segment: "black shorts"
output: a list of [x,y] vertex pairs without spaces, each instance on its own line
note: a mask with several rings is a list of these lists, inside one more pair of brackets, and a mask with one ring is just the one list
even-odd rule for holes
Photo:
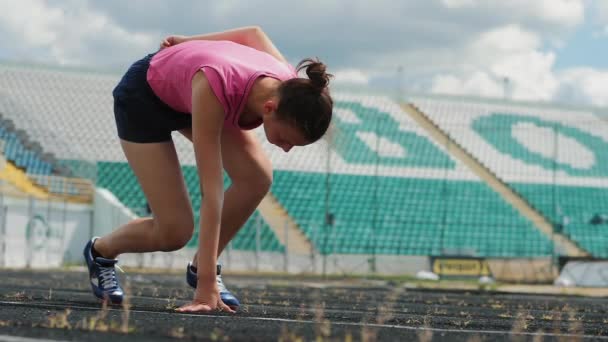
[[114,99],[114,113],[119,137],[124,140],[139,143],[146,143],[163,142],[171,140],[171,132],[192,127],[192,119],[191,114],[176,111],[171,108],[155,95],[148,83],[146,77],[150,62],[154,54],[150,54],[132,65],[125,74],[112,92]]

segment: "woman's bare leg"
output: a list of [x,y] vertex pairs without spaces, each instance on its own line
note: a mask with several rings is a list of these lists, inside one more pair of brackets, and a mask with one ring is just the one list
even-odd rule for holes
[[114,258],[123,253],[132,253],[158,251],[169,251],[176,250],[184,246],[190,239],[193,233],[194,223],[192,208],[173,142],[139,144],[121,140],[121,145],[129,163],[139,182],[153,212],[153,217],[135,219],[120,227],[111,233],[96,240],[94,247],[97,252],[107,258]]
[[[268,191],[272,182],[272,168],[270,162],[253,132],[225,127],[222,136],[222,156],[224,167],[231,179],[232,183],[229,189],[225,192],[218,250],[218,257],[238,231],[252,214]],[[185,136],[191,140],[191,133],[189,129],[179,131]],[[192,265],[196,266],[197,258],[195,254]]]

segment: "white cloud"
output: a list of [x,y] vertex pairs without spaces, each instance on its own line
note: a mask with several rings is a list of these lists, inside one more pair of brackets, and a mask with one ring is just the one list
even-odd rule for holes
[[330,72],[335,76],[331,81],[340,84],[344,84],[367,85],[369,82],[369,75],[358,69],[341,69],[334,71]]
[[481,33],[473,42],[463,48],[463,53],[466,57],[465,60],[472,62],[478,68],[487,69],[491,69],[501,75],[508,70],[502,70],[501,65],[509,64],[509,60],[516,56],[522,56],[538,50],[541,44],[541,39],[538,34],[522,29],[520,26],[512,24]]
[[472,74],[461,78],[453,75],[439,75],[434,78],[431,91],[434,93],[458,95],[473,95],[485,97],[500,97],[503,93],[503,89],[500,81],[484,72],[477,71]]
[[484,54],[500,54],[527,51],[538,48],[541,44],[541,40],[538,34],[523,29],[518,25],[512,24],[506,26],[497,28],[480,34],[478,39],[471,44],[471,48],[475,50],[475,53]]
[[491,15],[494,10],[494,17],[509,13],[521,19],[535,19],[550,23],[571,27],[578,25],[584,20],[584,15],[585,5],[584,0],[510,0],[506,1],[500,0],[441,0],[441,4],[445,7],[452,10],[468,10],[472,8],[477,9]]
[[588,8],[587,6],[588,17],[586,21],[593,27],[593,34],[594,38],[600,38],[604,36],[608,36],[608,1],[604,0],[588,0]]
[[602,0],[595,0],[592,6],[593,9],[596,14],[598,20],[599,20],[604,24],[608,24],[608,1]]
[[101,13],[89,10],[87,2],[77,1],[70,1],[63,3],[64,7],[53,7],[48,2],[41,0],[21,0],[16,2],[0,1],[0,29],[7,33],[0,43],[11,48],[16,56],[34,60],[67,65],[89,65],[119,58],[130,52],[137,51],[141,53],[152,46],[154,34],[145,33],[129,32],[114,23],[111,18]]
[[[380,0],[372,2],[361,0],[324,2],[320,0],[305,1],[295,12],[291,3],[278,0],[268,0],[263,4],[241,0],[229,0],[217,2],[186,0],[170,4],[163,0],[107,0],[101,1],[79,0],[0,0],[0,56],[16,59],[25,59],[70,65],[85,65],[95,68],[122,67],[154,49],[162,35],[171,33],[190,34],[209,32],[245,25],[261,25],[289,60],[297,61],[304,57],[319,56],[336,76],[332,83],[391,88],[399,86],[395,69],[403,67],[402,79],[406,90],[442,92],[488,96],[502,96],[504,76],[510,77],[509,93],[516,99],[551,100],[557,96],[603,104],[603,95],[593,85],[603,72],[591,71],[556,72],[555,66],[560,50],[555,47],[567,42],[567,38],[585,19],[585,10],[594,22],[594,31],[608,33],[608,0],[434,0],[404,1]],[[567,90],[576,95],[565,97]]]
[[589,103],[596,106],[608,106],[608,91],[606,91],[606,85],[608,85],[608,71],[601,71],[590,68],[573,68],[559,73],[560,85],[560,96],[569,97],[568,100],[575,101],[581,103]]
[[451,9],[456,8],[469,7],[473,7],[477,4],[475,0],[441,0],[442,4],[446,7]]
[[507,56],[493,64],[490,68],[493,74],[508,78],[511,98],[519,100],[551,100],[559,86],[559,82],[555,77],[552,70],[554,65],[555,57],[554,53],[545,53],[533,50],[533,51],[512,54]]
[[519,100],[542,101],[552,101],[560,103],[573,103],[581,105],[587,104],[597,106],[608,107],[608,93],[605,88],[608,83],[608,70],[600,70],[586,67],[582,68],[571,68],[561,71],[556,71],[554,67],[555,53],[545,53],[535,50],[508,55],[488,66],[486,70],[462,71],[456,73],[436,75],[432,80],[431,92],[439,94],[466,95],[499,98],[503,97],[505,90],[504,77],[508,77],[507,96],[512,99]]
[[516,25],[509,25],[480,34],[478,38],[462,50],[462,60],[467,61],[466,65],[450,74],[443,74],[434,78],[431,91],[435,93],[464,94],[494,97],[500,97],[504,95],[504,80],[508,79],[507,90],[510,98],[522,100],[550,100],[558,88],[559,84],[554,75],[552,70],[555,60],[555,54],[551,52],[540,52],[541,40],[538,35],[524,30]]
[[575,26],[581,23],[584,19],[584,2],[581,0],[537,0],[533,1],[523,0],[519,0],[521,6],[529,6],[533,8],[537,14],[549,21],[562,23],[568,26]]
[[604,35],[608,36],[608,1],[602,0],[603,1],[598,0],[597,3],[597,17],[599,21],[601,26],[603,27],[603,31]]
[[57,34],[48,28],[60,25],[64,20],[64,14],[62,10],[55,8],[48,8],[44,2],[35,0],[24,0],[15,2],[4,1],[0,1],[0,27],[11,36],[13,42],[17,43],[37,46],[51,44],[57,40]]

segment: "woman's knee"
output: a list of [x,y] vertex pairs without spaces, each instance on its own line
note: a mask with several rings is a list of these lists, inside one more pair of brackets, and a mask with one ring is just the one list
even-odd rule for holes
[[256,185],[256,190],[265,195],[270,189],[273,181],[273,177],[272,170],[265,170],[261,172],[260,173],[257,181],[253,183]]
[[233,180],[233,183],[238,186],[242,186],[247,188],[249,193],[254,194],[260,197],[264,197],[270,189],[273,182],[272,170],[257,170],[257,172],[252,172],[247,178],[243,179],[239,179]]
[[189,242],[193,235],[194,229],[194,220],[182,219],[183,220],[161,223],[162,222],[157,222],[156,226],[158,242],[161,250],[166,252],[178,250],[185,246]]

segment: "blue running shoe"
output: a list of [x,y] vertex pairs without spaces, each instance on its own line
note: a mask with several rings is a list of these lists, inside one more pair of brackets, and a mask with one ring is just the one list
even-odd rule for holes
[[[222,280],[221,273],[221,265],[217,265],[216,281],[220,292],[220,296],[223,302],[232,309],[235,310],[239,309],[240,304],[238,300],[225,286]],[[196,288],[197,286],[197,277],[196,268],[193,267],[190,261],[187,266],[187,270],[186,277],[187,282],[191,287]]]
[[85,247],[83,253],[89,272],[89,276],[94,295],[98,298],[103,300],[108,299],[113,304],[121,304],[124,297],[124,293],[118,282],[118,280],[116,276],[115,267],[118,260],[99,257],[93,258],[92,251],[92,247],[97,237],[95,237],[89,241]]

